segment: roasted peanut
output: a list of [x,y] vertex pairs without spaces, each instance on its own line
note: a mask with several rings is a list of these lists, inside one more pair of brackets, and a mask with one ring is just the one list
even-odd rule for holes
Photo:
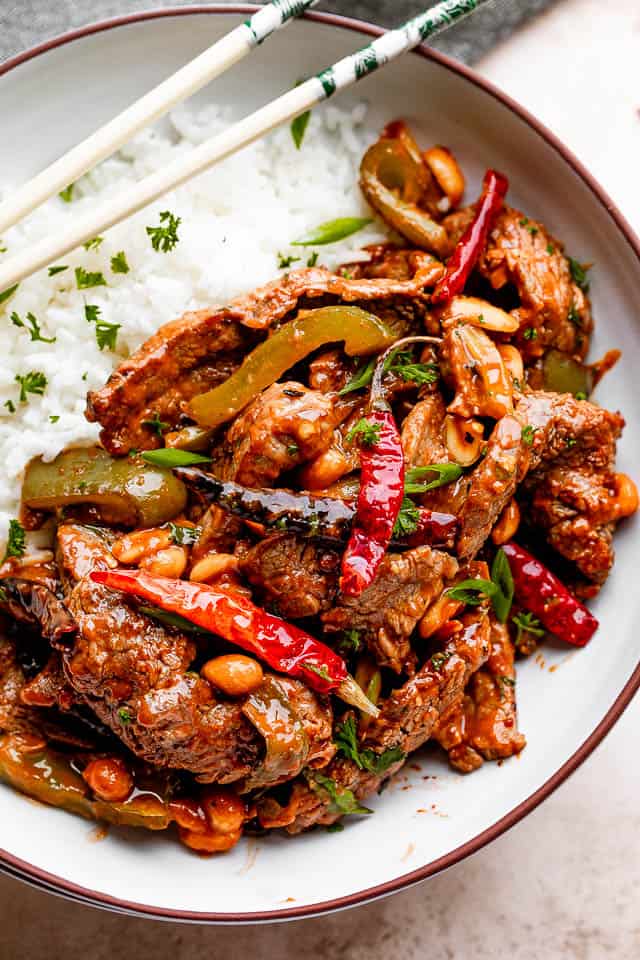
[[639,501],[637,488],[634,482],[628,475],[621,473],[615,473],[615,495],[610,505],[609,516],[612,521],[619,520],[632,515],[637,511]]
[[190,580],[200,582],[205,582],[220,576],[225,573],[236,572],[238,568],[238,558],[232,554],[224,553],[212,553],[205,556],[201,559],[192,567],[189,578]]
[[264,678],[262,666],[253,658],[239,654],[230,654],[214,658],[206,662],[201,669],[201,674],[210,684],[229,696],[238,697],[251,693],[260,686]]
[[133,779],[123,760],[117,757],[108,757],[93,759],[83,771],[82,776],[96,796],[107,802],[123,802],[128,798],[134,786]]
[[493,543],[499,546],[509,541],[516,534],[520,521],[520,511],[517,503],[513,497],[506,505],[502,511],[492,531],[491,536]]
[[150,528],[150,529],[135,531],[120,538],[112,545],[112,553],[119,562],[125,564],[137,564],[145,557],[171,545],[172,541],[171,533],[169,528]]
[[240,839],[242,834],[242,830],[229,834],[219,834],[209,831],[203,833],[199,833],[179,827],[179,839],[183,844],[197,852],[203,854],[210,854],[218,852],[224,852],[235,846]]
[[461,602],[443,594],[427,609],[419,624],[419,633],[422,638],[428,638],[438,631],[446,623],[454,617],[464,605]]
[[450,300],[440,314],[444,326],[453,322],[463,320],[472,325],[488,331],[506,333],[513,333],[519,328],[519,321],[507,312],[479,298],[463,296],[456,296]]
[[514,383],[523,384],[524,380],[524,370],[522,357],[519,350],[514,346],[510,344],[498,344],[497,348],[505,367],[510,375]]
[[228,789],[220,788],[214,788],[207,791],[200,800],[210,829],[217,833],[222,834],[234,833],[241,829],[246,818],[246,806],[243,800],[235,793]]
[[139,566],[154,575],[172,578],[180,578],[187,565],[188,559],[188,552],[186,548],[181,546],[173,545],[157,551],[143,558],[140,562]]
[[450,414],[445,417],[445,434],[447,449],[452,460],[461,466],[465,467],[474,463],[481,455],[483,443],[483,427],[480,422],[472,419],[464,419],[454,415]]
[[461,169],[453,155],[447,147],[437,145],[424,152],[422,156],[441,189],[447,197],[451,208],[457,207],[461,200],[465,189],[465,180]]

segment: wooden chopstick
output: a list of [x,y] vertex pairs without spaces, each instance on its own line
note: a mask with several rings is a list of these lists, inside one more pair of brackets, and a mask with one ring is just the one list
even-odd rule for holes
[[10,195],[0,206],[0,235],[50,197],[61,191],[125,144],[134,134],[166,113],[175,105],[192,95],[247,55],[260,43],[291,20],[313,5],[317,0],[273,0],[194,59],[131,105]]
[[421,43],[429,37],[453,24],[490,0],[443,0],[439,4],[414,18],[398,29],[390,31],[355,53],[348,56],[196,147],[167,166],[71,221],[66,231],[44,239],[17,253],[0,266],[0,293],[8,290],[39,269],[56,261],[65,254],[146,206],[163,195],[282,124],[287,122]]

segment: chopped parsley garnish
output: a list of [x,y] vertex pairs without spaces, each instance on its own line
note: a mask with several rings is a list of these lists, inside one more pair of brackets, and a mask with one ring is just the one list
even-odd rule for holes
[[110,263],[112,272],[118,274],[127,274],[130,270],[130,268],[124,251],[120,251],[111,257]]
[[453,653],[441,651],[433,654],[430,660],[432,667],[437,673],[441,672],[443,665],[449,660]]
[[538,428],[536,428],[530,425],[527,425],[522,428],[521,434],[521,438],[523,442],[526,446],[532,446],[535,434]]
[[60,198],[66,203],[70,203],[73,198],[73,194],[75,183],[71,183],[61,191],[58,194]]
[[91,250],[97,250],[103,242],[104,238],[99,236],[97,236],[83,243],[84,249],[88,251]]
[[361,749],[358,743],[355,719],[350,716],[346,721],[336,726],[334,742],[339,752],[356,764],[360,770],[364,770],[376,774],[381,774],[388,770],[390,766],[404,759],[405,753],[398,747],[387,749],[381,753],[377,753],[371,749]]
[[129,711],[126,707],[120,707],[117,712],[119,719],[123,725],[127,725],[132,722],[132,717]]
[[9,399],[4,402],[4,405],[11,414],[13,414],[17,411],[15,405],[11,399]]
[[514,590],[514,584],[507,556],[501,548],[496,553],[491,569],[491,580],[479,578],[465,579],[446,591],[447,595],[468,605],[477,605],[482,602],[482,596],[486,597],[490,600],[497,618],[500,622],[505,623],[512,605]]
[[588,293],[590,285],[587,275],[587,272],[590,268],[590,266],[584,266],[573,258],[567,256],[567,259],[572,279],[576,284],[584,293]]
[[[439,377],[439,366],[435,363],[415,363],[410,351],[400,351],[396,353],[391,353],[384,365],[384,373],[391,371],[406,381],[415,383],[420,386],[436,382]],[[361,365],[343,388],[339,391],[339,395],[344,395],[350,392],[367,387],[371,383],[377,360],[375,356]]]
[[169,430],[171,426],[170,424],[161,420],[157,411],[154,411],[152,419],[141,420],[141,424],[147,427],[157,434],[157,436],[161,438],[165,432]]
[[26,548],[25,539],[25,531],[21,523],[16,519],[10,519],[6,549],[3,562],[12,557],[18,558],[23,556]]
[[48,276],[52,277],[56,275],[69,269],[67,265],[59,265],[55,266],[48,267]]
[[290,130],[296,149],[300,149],[311,115],[311,111],[308,110],[293,119],[290,125]]
[[409,497],[404,497],[400,510],[393,529],[393,537],[400,538],[411,535],[416,532],[420,519],[420,510]]
[[356,440],[360,446],[371,447],[380,441],[380,437],[381,425],[372,422],[366,418],[361,418],[349,431],[346,436],[346,443],[352,443]]
[[95,327],[96,342],[101,352],[106,347],[111,350],[115,350],[118,330],[120,329],[121,324],[110,323],[106,321],[98,320]]
[[317,251],[314,251],[306,261],[306,266],[310,268],[315,267],[318,261],[319,255]]
[[56,424],[60,419],[60,415],[51,415],[50,414],[49,419],[52,424]]
[[439,369],[437,364],[433,363],[407,363],[403,364],[394,364],[390,367],[391,371],[397,373],[406,381],[414,382],[419,385],[431,384],[437,381],[439,376]]
[[546,250],[549,255],[553,255],[555,253],[555,249],[553,245],[554,244],[549,243],[546,248]]
[[325,665],[320,665],[310,662],[303,662],[301,665],[304,669],[312,672],[328,682],[331,682],[331,678]]
[[337,242],[359,231],[372,222],[372,218],[352,217],[341,217],[321,224],[304,237],[290,244],[296,246],[311,246],[328,244]]
[[539,229],[536,225],[531,225],[527,217],[523,217],[519,222],[520,226],[525,227],[532,237],[535,237],[539,231]]
[[19,286],[19,282],[11,287],[0,293],[0,304],[4,303],[16,292]]
[[189,527],[169,522],[169,526],[172,542],[177,545],[184,546],[191,546],[196,543],[200,535],[201,531],[201,527]]
[[297,443],[290,443],[286,448],[286,452],[289,457],[296,457],[299,452],[299,447]]
[[16,375],[15,380],[20,386],[19,401],[22,403],[27,402],[29,392],[38,395],[43,395],[48,382],[47,378],[42,372],[36,371],[31,371],[24,375]]
[[83,380],[81,381],[86,381],[88,377],[88,371],[85,371],[82,375],[81,379]]
[[52,343],[56,342],[56,337],[47,338],[42,335],[38,320],[32,312],[28,312],[26,316],[26,322],[22,320],[15,310],[11,315],[10,320],[16,327],[23,328],[29,333],[31,342],[37,342]]
[[89,323],[94,322],[98,322],[100,317],[101,312],[101,308],[99,306],[91,304],[85,304],[84,309],[85,318]]
[[362,642],[360,631],[354,628],[353,628],[342,631],[342,636],[338,644],[338,648],[342,656],[348,656],[352,654],[357,653],[360,649]]
[[345,789],[340,789],[333,779],[322,774],[317,771],[307,770],[305,775],[310,786],[315,792],[328,797],[330,802],[328,808],[330,813],[346,815],[351,814],[372,814],[372,810],[360,804],[351,790]]
[[75,274],[77,289],[88,289],[99,286],[106,286],[107,283],[102,272],[98,271],[94,272],[85,271],[83,267],[75,267]]
[[[424,493],[455,481],[462,475],[462,468],[456,463],[442,463],[410,468],[405,473],[405,494],[412,494]],[[436,474],[435,478],[427,482],[420,482],[421,478],[429,474]]]
[[285,269],[291,266],[292,264],[301,260],[301,258],[293,255],[285,256],[281,253],[278,253],[278,269]]
[[179,240],[178,233],[178,229],[182,221],[180,217],[176,217],[169,211],[162,211],[160,214],[160,225],[156,227],[146,227],[146,233],[150,236],[153,249],[158,252],[170,252],[175,247]]
[[574,303],[572,303],[571,307],[567,316],[568,321],[572,323],[578,327],[582,327],[582,320],[578,312]]
[[511,619],[517,630],[516,641],[516,646],[520,645],[523,639],[523,634],[528,633],[536,637],[544,637],[545,631],[540,622],[531,612],[520,612],[517,614],[513,615]]
[[538,334],[536,329],[532,327],[529,327],[524,330],[523,335],[524,339],[529,340],[533,340],[537,339]]

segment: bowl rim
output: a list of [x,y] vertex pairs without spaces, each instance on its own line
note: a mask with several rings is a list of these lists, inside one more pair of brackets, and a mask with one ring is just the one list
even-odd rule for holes
[[[0,870],[39,889],[62,896],[70,900],[125,914],[153,919],[214,924],[249,924],[308,918],[366,903],[410,887],[450,867],[476,852],[511,828],[531,812],[572,774],[599,745],[629,704],[640,686],[640,660],[631,676],[602,719],[583,743],[541,786],[504,816],[469,840],[440,857],[395,879],[337,898],[310,905],[265,911],[221,913],[172,909],[126,900],[79,885],[35,866],[0,848]],[[410,54],[433,61],[487,93],[526,123],[570,166],[605,210],[628,244],[640,265],[640,239],[602,186],[559,137],[514,99],[469,67],[425,45],[421,45]],[[0,64],[0,78],[18,66],[54,49],[98,33],[137,23],[178,16],[229,14],[250,14],[260,9],[256,4],[236,3],[226,4],[214,3],[140,11],[98,21],[61,34],[31,47]],[[302,15],[305,20],[376,37],[385,33],[384,29],[366,21],[334,14],[309,11]]]

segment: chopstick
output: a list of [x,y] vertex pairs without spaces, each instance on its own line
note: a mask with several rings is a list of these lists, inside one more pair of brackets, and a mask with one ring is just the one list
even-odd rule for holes
[[248,19],[127,108],[10,195],[0,206],[0,235],[50,197],[61,191],[122,146],[138,131],[156,120],[178,103],[192,95],[247,55],[260,43],[291,20],[312,6],[317,0],[274,0]]
[[[0,295],[39,269],[54,262],[67,253],[145,207],[158,198],[284,123],[303,113],[347,87],[471,13],[489,0],[443,0],[436,6],[413,18],[401,27],[386,33],[354,54],[349,55],[198,146],[190,152],[84,214],[75,217],[64,232],[46,238],[19,252],[0,265]],[[290,6],[293,0],[283,0],[283,5]]]

